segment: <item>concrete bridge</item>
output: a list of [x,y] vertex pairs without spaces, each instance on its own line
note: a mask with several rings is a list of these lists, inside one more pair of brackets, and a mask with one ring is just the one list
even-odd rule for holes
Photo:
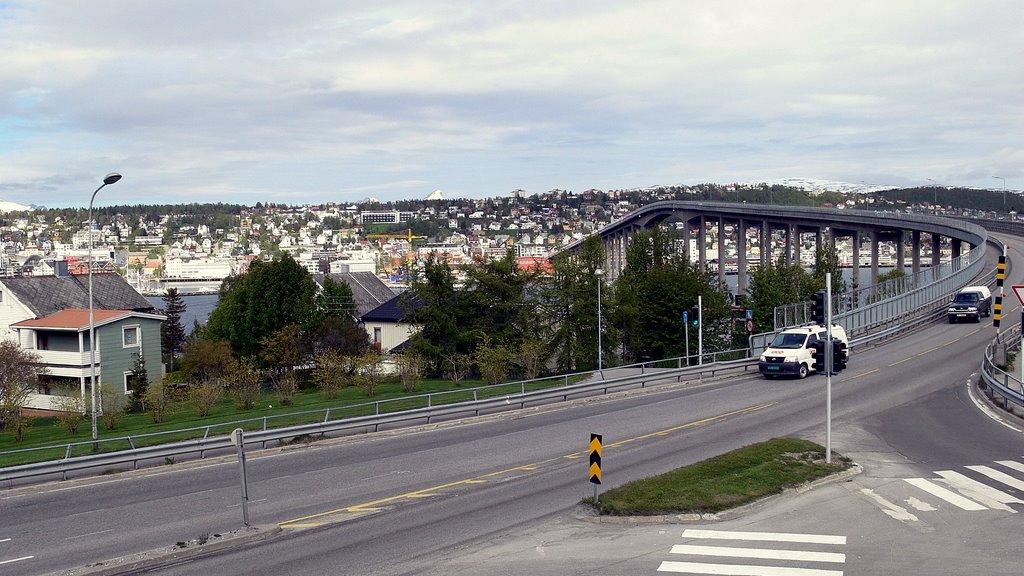
[[[682,222],[682,232],[689,259],[702,267],[707,266],[707,231],[715,226],[717,232],[718,272],[721,282],[725,281],[726,268],[723,264],[727,238],[731,238],[735,247],[736,272],[738,276],[738,294],[746,293],[750,265],[765,265],[782,255],[787,264],[800,263],[803,234],[814,234],[814,248],[827,247],[834,250],[836,238],[851,237],[853,278],[859,278],[862,240],[870,239],[871,286],[878,284],[880,243],[893,242],[896,248],[894,265],[899,269],[905,268],[905,247],[910,244],[912,277],[920,279],[922,238],[926,236],[931,248],[930,264],[938,275],[942,244],[951,245],[951,262],[958,262],[961,254],[985,243],[988,235],[982,227],[962,220],[918,214],[887,213],[859,210],[743,204],[722,202],[662,201],[647,205],[601,229],[598,233],[605,247],[607,276],[611,279],[617,278],[625,266],[628,244],[636,233],[669,221]],[[564,249],[573,254],[583,245],[581,240]],[[697,237],[696,254],[689,254],[693,236]],[[751,259],[751,243],[757,246],[755,260]],[[774,253],[773,244],[781,243],[781,254]],[[752,243],[749,239],[751,229],[757,229]],[[781,232],[781,242],[771,240]]]

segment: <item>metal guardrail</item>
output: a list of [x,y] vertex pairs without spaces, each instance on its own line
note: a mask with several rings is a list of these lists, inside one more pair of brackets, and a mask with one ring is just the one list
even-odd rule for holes
[[[994,394],[998,394],[1004,398],[1004,403],[1011,401],[1024,407],[1024,384],[1017,377],[995,365],[997,348],[1003,346],[1003,352],[1020,348],[1020,339],[1021,325],[1017,324],[996,337],[985,349],[981,373],[984,382]],[[1024,357],[1018,352],[1017,362],[1024,362]]]
[[[594,373],[603,379],[558,387],[485,398],[472,401],[342,419],[245,433],[244,440],[247,445],[290,440],[299,437],[365,430],[379,430],[382,425],[395,425],[467,414],[478,415],[482,412],[524,408],[529,405],[557,401],[567,401],[571,397],[612,391],[638,386],[642,388],[653,382],[676,379],[711,376],[730,370],[747,370],[756,364],[756,359],[749,358],[687,367],[656,370],[641,367],[642,373],[604,379],[604,374]],[[232,448],[228,435],[216,435],[193,440],[98,454],[0,468],[0,482],[51,474],[61,474],[65,479],[68,472],[101,467],[130,464],[136,469],[139,462],[199,453],[202,458],[207,451]],[[604,372],[623,370],[617,367]]]

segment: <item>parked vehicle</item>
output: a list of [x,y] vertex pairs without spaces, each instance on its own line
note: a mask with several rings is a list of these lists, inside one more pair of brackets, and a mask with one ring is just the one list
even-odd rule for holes
[[[779,333],[765,351],[760,356],[758,365],[760,373],[767,378],[784,375],[792,375],[803,379],[811,372],[819,369],[815,364],[814,354],[816,342],[828,340],[825,326],[810,325],[788,329]],[[836,323],[832,325],[832,337],[840,341],[846,354],[849,355],[849,342],[844,328]]]
[[972,320],[979,323],[982,316],[991,316],[992,304],[992,299],[990,291],[987,286],[970,286],[962,289],[952,299],[947,309],[948,322],[953,323],[963,320]]

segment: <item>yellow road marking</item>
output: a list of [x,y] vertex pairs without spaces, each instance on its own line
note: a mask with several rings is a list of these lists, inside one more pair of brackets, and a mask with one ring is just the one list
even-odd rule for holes
[[921,352],[916,355],[918,356],[922,356],[939,349],[942,347],[940,346],[936,347],[929,349]]
[[[328,522],[310,522],[308,521],[343,513],[377,512],[383,510],[382,505],[407,500],[436,496],[438,491],[457,486],[486,483],[488,478],[505,475],[518,471],[534,471],[543,466],[562,459],[576,459],[589,455],[589,451],[572,453],[482,475],[477,477],[460,480],[432,487],[380,499],[356,505],[339,508],[278,523],[281,528],[299,528],[320,526]],[[618,447],[634,442],[655,437],[664,436],[682,430],[709,424],[733,416],[755,412],[773,406],[777,402],[767,402],[695,421],[611,444],[605,444],[604,448]]]
[[905,359],[898,361],[888,365],[888,367],[892,367],[897,365],[911,360],[913,358],[905,358]]
[[858,378],[875,373],[879,372],[881,370],[878,368],[857,374],[851,377],[853,379]]
[[962,338],[957,338],[955,339],[950,341],[943,344],[942,346],[947,346],[955,343],[960,341],[961,339]]

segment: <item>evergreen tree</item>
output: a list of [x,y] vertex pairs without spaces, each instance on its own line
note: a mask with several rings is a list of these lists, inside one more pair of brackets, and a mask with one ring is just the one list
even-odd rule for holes
[[135,358],[131,374],[132,388],[131,396],[132,400],[129,408],[134,411],[143,411],[145,408],[145,399],[150,382],[145,364],[145,359],[142,354],[138,354]]
[[182,351],[185,343],[186,335],[182,320],[187,307],[176,288],[168,288],[163,296],[164,306],[162,313],[166,318],[161,326],[161,344],[162,352],[168,360],[170,371],[174,371],[176,355]]

